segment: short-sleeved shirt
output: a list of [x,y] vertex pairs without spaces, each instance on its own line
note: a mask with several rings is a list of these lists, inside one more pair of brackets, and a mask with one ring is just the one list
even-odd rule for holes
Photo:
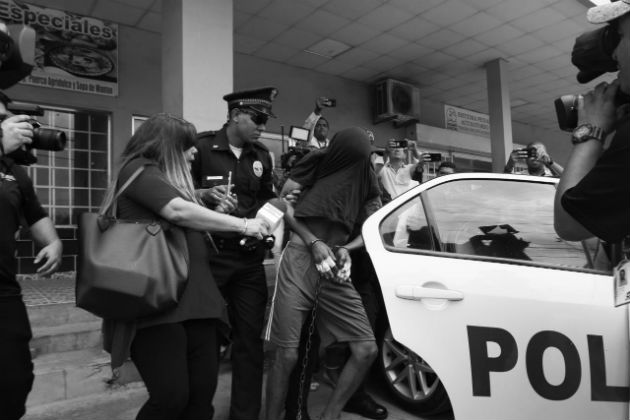
[[[19,295],[21,291],[19,284],[16,280],[17,262],[15,257],[16,249],[16,235],[23,218],[28,227],[47,216],[35,193],[32,182],[23,167],[15,164],[8,158],[1,158],[0,163],[0,216],[3,220],[0,224],[0,296],[12,296]],[[20,178],[23,188],[17,183]]]
[[[202,232],[185,228],[186,239],[189,256],[189,277],[180,301],[176,307],[163,313],[138,320],[135,327],[141,328],[154,325],[179,322],[191,319],[222,318],[225,314],[225,304],[210,270],[208,249]],[[118,184],[119,189],[141,165],[146,165],[143,171],[122,194],[118,201],[117,217],[127,220],[159,220],[159,211],[173,199],[182,196],[177,189],[168,182],[164,173],[153,163],[146,159],[134,159],[121,169]],[[128,327],[128,323],[118,323],[107,320],[104,325],[104,340],[106,348],[112,353],[113,363],[122,363],[127,354],[133,334],[115,335],[114,330]],[[113,337],[128,337],[122,342]]]
[[394,169],[388,161],[379,172],[378,176],[384,188],[393,199],[398,196],[419,184],[419,182],[412,179],[411,176],[410,170],[413,164],[407,164],[402,166],[397,170]]
[[599,238],[611,243],[618,242],[630,233],[630,120],[618,127],[609,147],[603,153],[589,173],[577,184],[565,192],[561,199],[561,204],[567,212],[590,232]]
[[[233,187],[231,191],[238,196],[238,207],[233,214],[238,217],[253,218],[265,202],[277,196],[273,189],[272,176],[273,165],[271,156],[267,148],[258,141],[244,144],[242,154],[238,159],[230,149],[225,126],[220,131],[200,133],[197,140],[197,146],[198,152],[192,165],[192,175],[196,188],[207,188],[228,183],[229,172],[232,172],[231,180]],[[235,235],[223,234],[220,236],[237,236]]]
[[329,138],[326,138],[323,145],[321,144],[313,134],[315,126],[321,117],[321,115],[319,115],[314,112],[312,112],[307,118],[304,123],[303,128],[309,129],[309,137],[308,146],[318,149],[328,147],[330,140]]

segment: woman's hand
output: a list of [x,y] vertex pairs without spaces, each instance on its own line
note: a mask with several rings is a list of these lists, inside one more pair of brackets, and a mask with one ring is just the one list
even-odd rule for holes
[[313,243],[311,247],[311,251],[316,268],[320,275],[322,277],[328,280],[333,280],[337,273],[336,259],[334,254],[325,242],[320,240]]
[[268,236],[270,234],[269,229],[267,222],[261,219],[257,219],[244,219],[246,222],[245,228],[243,234],[246,236],[250,236],[255,237],[262,240],[264,236]]

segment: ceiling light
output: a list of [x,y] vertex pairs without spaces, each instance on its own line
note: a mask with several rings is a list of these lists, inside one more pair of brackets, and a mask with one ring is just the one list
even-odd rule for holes
[[346,51],[351,48],[350,46],[341,42],[331,39],[324,39],[304,50],[305,52],[317,55],[328,58],[332,58]]

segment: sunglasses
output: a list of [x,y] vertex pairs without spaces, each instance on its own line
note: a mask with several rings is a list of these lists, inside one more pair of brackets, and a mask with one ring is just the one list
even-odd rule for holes
[[248,114],[251,118],[255,125],[264,125],[268,122],[269,116],[264,114],[253,111],[244,111],[242,112]]

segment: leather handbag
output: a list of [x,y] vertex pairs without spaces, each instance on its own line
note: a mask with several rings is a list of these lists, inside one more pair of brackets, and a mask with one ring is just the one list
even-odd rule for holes
[[79,242],[78,264],[76,279],[76,306],[103,318],[117,320],[130,320],[159,313],[175,306],[178,302],[185,287],[188,276],[188,252],[184,230],[163,221],[129,221],[116,218],[116,207],[119,196],[145,169],[142,165],[126,182],[115,195],[110,206],[98,213],[84,213],[80,215],[78,226]]

